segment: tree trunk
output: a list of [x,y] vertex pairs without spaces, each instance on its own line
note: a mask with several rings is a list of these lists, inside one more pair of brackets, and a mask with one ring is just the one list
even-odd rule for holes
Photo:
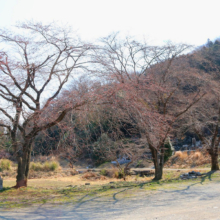
[[29,171],[30,162],[31,152],[31,144],[33,144],[29,141],[27,142],[25,142],[23,146],[23,152],[18,152],[17,155],[18,166],[16,180],[16,186],[13,188],[27,187],[27,182]]
[[219,170],[218,157],[218,153],[213,153],[211,156],[211,169],[212,171],[217,170]]
[[159,163],[157,167],[155,167],[155,176],[153,180],[161,180],[163,175],[163,165],[162,167]]
[[219,170],[218,157],[218,147],[213,148],[209,149],[208,150],[208,151],[211,157],[211,169],[212,171],[217,170]]
[[158,152],[154,147],[150,146],[150,149],[152,154],[152,158],[154,163],[155,171],[155,176],[153,180],[158,180],[162,179],[163,173],[163,156],[162,154],[159,158]]

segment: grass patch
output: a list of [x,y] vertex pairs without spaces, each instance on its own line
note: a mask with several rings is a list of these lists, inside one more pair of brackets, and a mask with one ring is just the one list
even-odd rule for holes
[[134,177],[128,177],[128,181],[124,181],[116,179],[95,180],[93,181],[89,179],[90,184],[88,187],[85,183],[88,179],[82,180],[82,175],[77,175],[70,177],[43,179],[32,179],[28,181],[28,188],[21,188],[17,190],[8,187],[15,185],[15,180],[4,180],[4,184],[5,188],[0,192],[0,207],[4,208],[8,208],[28,206],[32,204],[53,204],[70,202],[75,203],[80,202],[84,198],[88,199],[92,196],[94,199],[96,196],[100,199],[109,199],[113,198],[115,194],[121,198],[136,196],[141,192],[147,194],[156,193],[160,190],[167,189],[176,189],[183,188],[191,183],[200,185],[211,180],[220,181],[220,172],[211,173],[207,175],[207,177],[198,178],[194,180],[179,180],[180,172],[174,171],[164,172],[164,178],[159,181],[153,181],[151,177],[139,177],[137,182]]

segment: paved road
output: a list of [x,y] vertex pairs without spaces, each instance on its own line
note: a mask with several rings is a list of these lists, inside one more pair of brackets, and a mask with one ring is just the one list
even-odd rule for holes
[[122,189],[108,197],[101,197],[97,196],[93,197],[86,196],[79,199],[78,203],[51,207],[43,205],[23,209],[6,211],[0,210],[0,219],[27,219],[31,220],[40,219],[52,219],[97,220],[147,220],[216,220],[220,220],[220,182],[212,181],[203,185],[197,182],[184,184],[175,189],[161,189],[149,194],[149,191],[142,189],[138,189],[135,194],[136,195],[129,198],[124,197],[129,194],[129,190],[133,190],[128,188]]

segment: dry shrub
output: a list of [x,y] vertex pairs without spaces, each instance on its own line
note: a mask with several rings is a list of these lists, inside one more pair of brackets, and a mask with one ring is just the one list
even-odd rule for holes
[[0,171],[9,170],[11,169],[12,163],[10,160],[6,159],[1,159],[0,162]]
[[43,171],[45,172],[58,170],[59,166],[60,168],[59,162],[55,161],[46,161],[46,162],[42,164],[43,163],[37,162],[38,163],[32,162],[30,164],[30,170],[39,171]]
[[174,156],[177,157],[179,157],[179,159],[182,155],[182,151],[176,151]]
[[113,166],[112,167],[112,168],[108,170],[107,175],[108,177],[113,178],[118,178],[119,174],[119,172],[118,168],[117,168]]
[[193,167],[207,164],[211,162],[210,156],[205,152],[197,150],[196,152],[192,151],[191,151],[189,156],[185,150],[185,152],[177,151],[174,156],[173,155],[165,165],[166,167],[181,168]]
[[35,164],[35,162],[31,162],[30,165],[30,170],[39,171],[43,170],[42,169],[42,164],[40,162],[36,162]]
[[99,179],[100,180],[106,180],[107,178],[106,177],[101,175]]
[[90,180],[94,180],[99,179],[99,177],[96,173],[90,172],[86,172],[82,175],[82,179]]
[[203,157],[202,153],[200,152],[195,152],[192,156],[192,158],[198,160],[198,159],[202,159]]
[[70,172],[71,175],[76,175],[80,173],[75,169],[71,169]]
[[108,176],[108,171],[106,169],[102,169],[100,172],[100,175],[104,176]]
[[187,159],[188,155],[186,151],[182,152],[183,151],[177,151],[174,156],[179,158],[183,160],[186,159]]
[[84,180],[106,180],[107,178],[106,177],[99,174],[97,174],[93,172],[85,172],[82,176],[81,178]]

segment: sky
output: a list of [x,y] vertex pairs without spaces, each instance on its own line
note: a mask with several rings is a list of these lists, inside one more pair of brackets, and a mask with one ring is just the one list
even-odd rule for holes
[[198,46],[206,43],[208,38],[212,40],[220,37],[220,31],[219,24],[220,18],[219,7],[220,3],[219,0],[129,0],[62,0],[58,1],[54,0],[0,0],[0,28],[9,28],[17,22],[22,22],[28,20],[40,21],[44,23],[57,22],[72,26],[73,30],[77,30],[82,39],[92,41],[98,38],[107,36],[113,32],[120,32],[125,35],[130,35],[138,38],[145,39],[153,44],[162,44],[171,41],[174,43],[186,43]]

